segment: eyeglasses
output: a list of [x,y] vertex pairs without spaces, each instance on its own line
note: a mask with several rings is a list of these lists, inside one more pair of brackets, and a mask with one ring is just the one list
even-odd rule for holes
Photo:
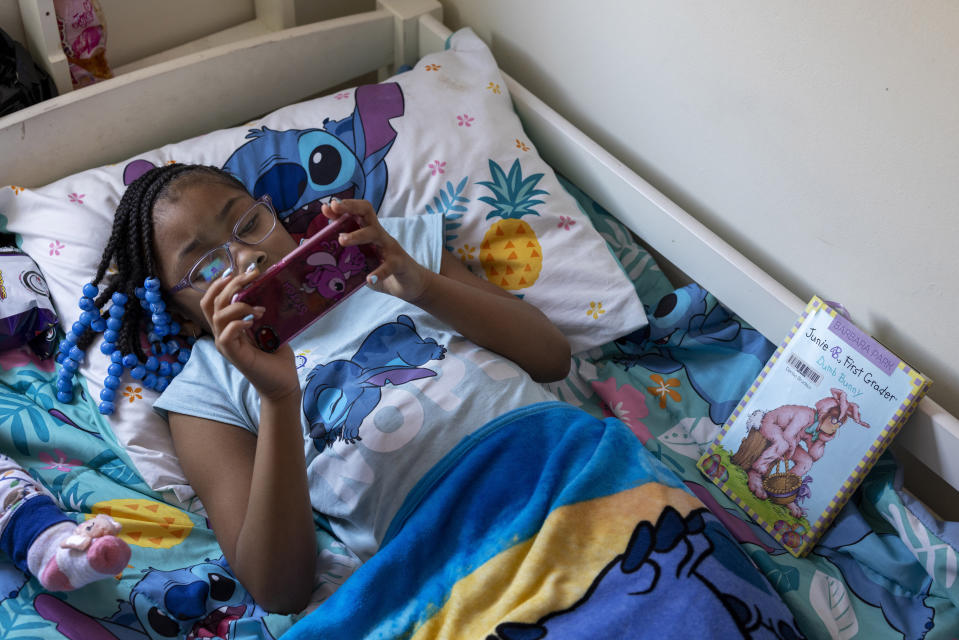
[[195,263],[186,276],[171,289],[171,293],[175,293],[188,287],[204,293],[213,281],[220,277],[227,268],[235,268],[235,261],[229,247],[231,243],[236,242],[250,246],[259,244],[271,234],[276,225],[277,217],[268,196],[263,196],[249,209],[241,215],[233,229],[230,240],[206,253]]

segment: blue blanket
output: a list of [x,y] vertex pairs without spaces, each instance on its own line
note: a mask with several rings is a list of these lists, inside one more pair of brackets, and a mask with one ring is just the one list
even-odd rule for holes
[[[728,533],[670,471],[645,450],[632,432],[616,418],[602,420],[562,403],[545,403],[514,411],[490,423],[448,456],[457,464],[440,464],[415,488],[392,523],[382,549],[321,606],[286,633],[283,638],[428,638],[445,637],[519,639],[550,637],[655,638],[671,637],[730,638],[800,638],[790,611]],[[696,602],[695,616],[688,611],[689,602]]]

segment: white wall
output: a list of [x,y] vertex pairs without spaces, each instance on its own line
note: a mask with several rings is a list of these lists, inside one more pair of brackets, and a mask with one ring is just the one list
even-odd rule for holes
[[445,23],[453,29],[469,24],[491,46],[500,66],[803,299],[815,294],[844,303],[863,328],[936,381],[930,396],[959,416],[959,257],[959,3],[946,0],[916,2],[713,0],[592,0],[588,3],[572,0],[442,0]]

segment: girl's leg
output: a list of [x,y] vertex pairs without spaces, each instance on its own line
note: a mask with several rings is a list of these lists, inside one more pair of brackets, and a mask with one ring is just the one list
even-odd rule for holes
[[58,591],[72,590],[95,580],[116,574],[126,566],[130,556],[129,546],[117,537],[120,527],[114,520],[102,515],[78,525],[63,513],[42,486],[35,482],[29,474],[10,458],[0,454],[0,547],[20,570],[37,577],[46,589]]

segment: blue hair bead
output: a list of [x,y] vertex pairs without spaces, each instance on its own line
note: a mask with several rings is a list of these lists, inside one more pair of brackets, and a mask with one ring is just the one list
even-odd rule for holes
[[157,372],[161,377],[165,376],[169,376],[171,372],[171,364],[166,361],[161,361],[158,367]]
[[91,282],[86,284],[82,287],[82,293],[84,296],[92,298],[97,296],[99,292],[98,287]]
[[174,336],[179,334],[181,330],[181,325],[175,321],[171,321],[168,326],[168,331],[169,335],[174,335]]
[[79,318],[79,322],[83,324],[84,326],[88,326],[95,320],[99,317],[99,314],[89,311],[85,311],[80,314]]
[[115,390],[120,387],[121,381],[118,376],[108,375],[104,380],[104,387]]
[[67,358],[68,354],[64,351],[61,349],[58,353],[56,357],[56,360],[57,364],[62,364],[63,360]]
[[70,330],[76,335],[81,335],[86,329],[86,325],[78,321],[72,324]]
[[159,365],[159,361],[157,357],[151,356],[147,358],[145,364],[145,368],[149,371],[156,371]]
[[178,361],[171,363],[171,377],[179,374],[182,370],[183,364]]
[[85,296],[79,299],[78,306],[81,310],[87,311],[91,311],[95,309],[95,303],[92,297]]
[[109,415],[113,413],[115,409],[113,402],[103,401],[99,403],[98,408],[99,412],[104,415]]
[[167,352],[173,354],[180,350],[180,344],[176,340],[172,339],[166,342]]
[[111,363],[122,364],[123,358],[123,354],[118,350],[114,350],[110,355]]
[[178,354],[177,358],[178,362],[182,364],[186,364],[190,356],[190,352],[187,350],[181,350]]
[[72,380],[69,378],[63,377],[59,377],[56,383],[56,388],[60,391],[71,391],[73,387]]
[[148,302],[155,303],[160,302],[163,298],[157,289],[148,287],[144,297]]
[[69,392],[58,391],[56,396],[59,401],[63,403],[70,403],[73,399],[73,394]]
[[108,367],[107,372],[108,370],[108,375],[116,376],[118,377],[123,375],[124,367],[120,364],[115,363],[111,363]]
[[111,330],[118,331],[121,329],[123,322],[121,318],[111,316],[106,322],[107,328]]
[[158,379],[157,375],[153,373],[147,373],[143,380],[143,385],[150,389],[154,389]]
[[71,330],[72,331],[68,331],[64,338],[63,343],[66,343],[72,346],[78,342],[80,334],[75,333]]
[[158,278],[154,277],[149,277],[145,280],[144,285],[147,290],[158,290],[160,287],[160,282]]
[[112,357],[112,354],[118,352],[115,343],[109,341],[105,341],[101,343],[100,348],[101,353]]
[[68,357],[63,361],[62,366],[63,368],[68,371],[72,374],[78,369],[79,363],[75,360],[69,357]]
[[90,326],[92,330],[98,333],[101,333],[105,331],[107,327],[107,322],[102,318],[98,318],[92,322]]
[[122,319],[125,313],[125,307],[122,305],[117,305],[115,304],[110,307],[109,312],[110,318]]
[[83,350],[76,346],[72,346],[69,351],[69,357],[74,360],[78,362],[82,361],[85,355]]
[[135,354],[131,353],[125,355],[122,359],[122,363],[128,368],[132,368],[136,366],[139,362]]
[[112,344],[116,342],[119,336],[118,331],[109,329],[104,332],[103,336],[105,341]]
[[102,401],[112,402],[115,398],[116,393],[113,389],[105,388],[100,391],[100,397]]
[[128,302],[128,296],[121,292],[117,291],[112,294],[111,299],[114,304],[115,305],[122,310],[123,306]]
[[131,369],[130,375],[135,379],[139,380],[143,379],[146,374],[146,368],[142,365],[138,365]]
[[161,393],[167,388],[170,383],[170,378],[163,376],[165,377],[160,377],[157,381],[155,388],[157,392]]

